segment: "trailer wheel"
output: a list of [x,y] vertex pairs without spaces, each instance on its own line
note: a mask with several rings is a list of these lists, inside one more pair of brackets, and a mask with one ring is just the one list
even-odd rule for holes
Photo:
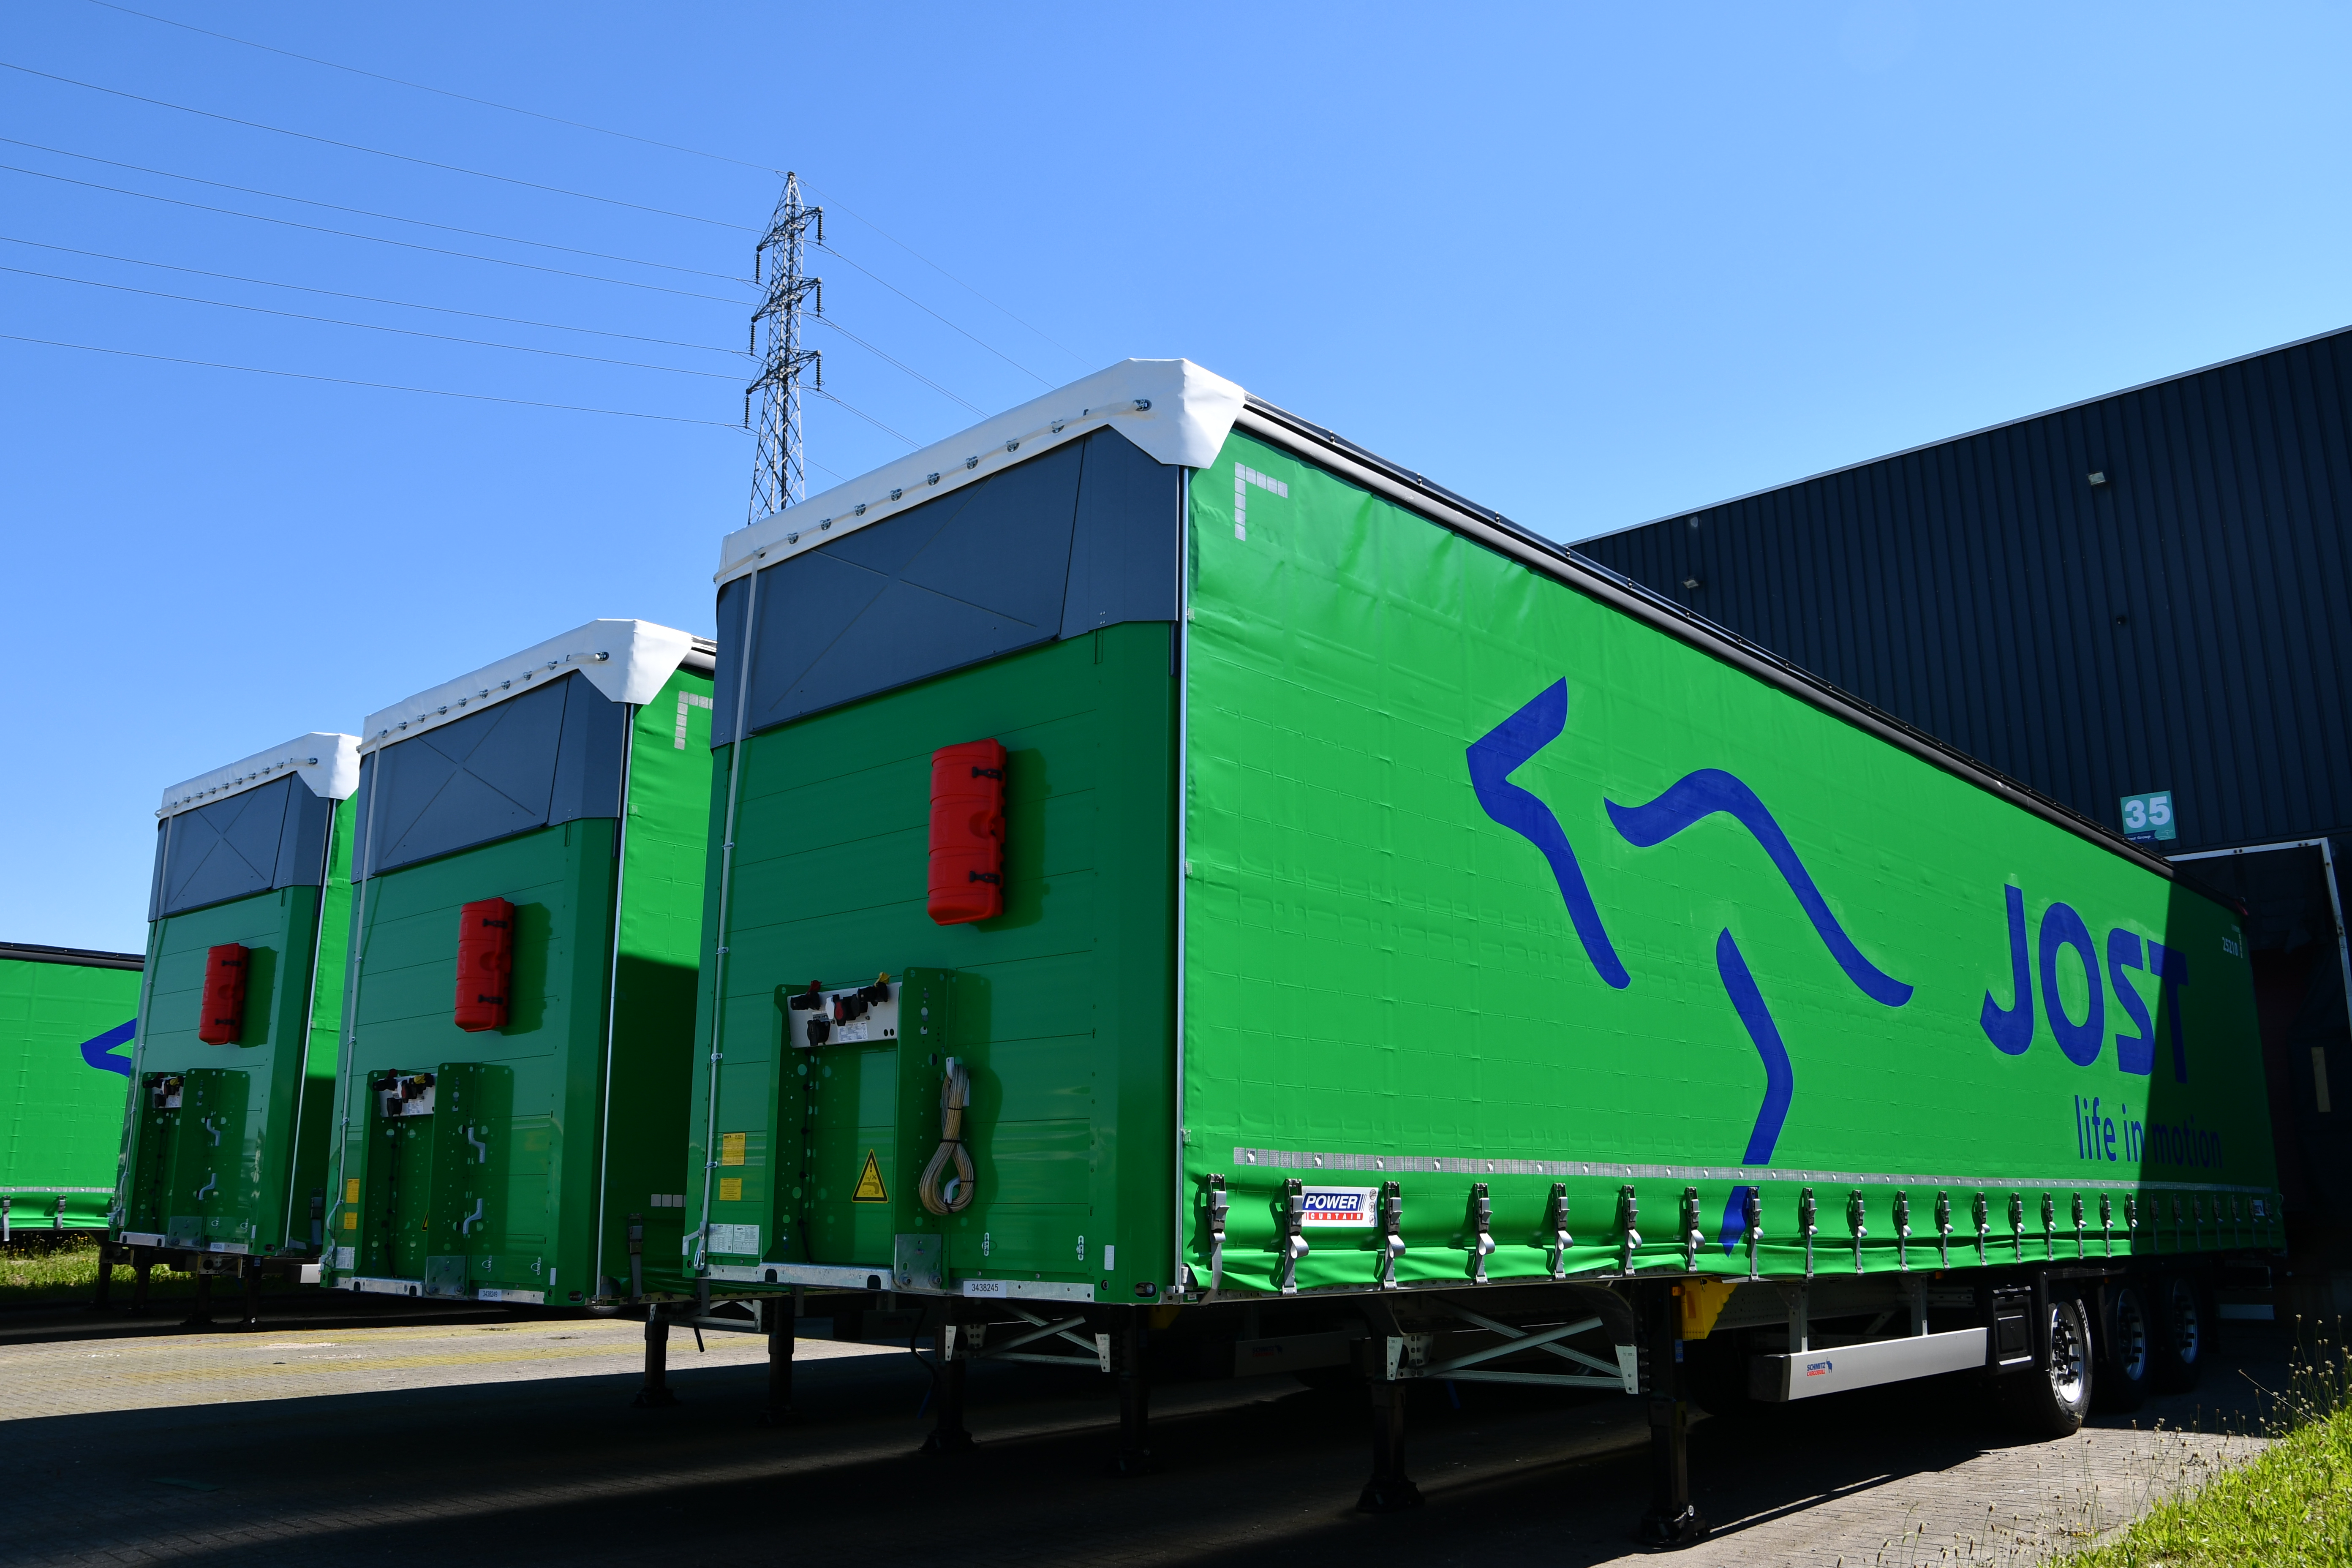
[[2074,1299],[2059,1299],[2048,1302],[2046,1330],[2048,1354],[2046,1365],[2000,1379],[1999,1384],[2017,1422],[2029,1432],[2052,1437],[2070,1436],[2079,1429],[2089,1407],[2094,1379],[2092,1345],[2083,1305]]
[[2097,1393],[2100,1408],[2119,1412],[2136,1409],[2145,1399],[2152,1383],[2156,1363],[2157,1325],[2139,1287],[2126,1283],[2116,1287],[2108,1295],[2105,1314],[2098,1339]]
[[2160,1280],[2157,1292],[2156,1331],[2153,1337],[2153,1386],[2166,1392],[2183,1392],[2196,1387],[2210,1346],[2210,1321],[2206,1311],[2204,1299],[2195,1280],[2186,1274],[2172,1274]]

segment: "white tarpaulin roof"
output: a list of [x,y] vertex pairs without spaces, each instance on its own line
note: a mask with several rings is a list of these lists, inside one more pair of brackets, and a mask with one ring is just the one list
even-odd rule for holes
[[1244,402],[1244,389],[1187,361],[1130,358],[727,535],[715,580],[720,584],[882,520],[1059,445],[1106,428],[1114,429],[1163,465],[1202,468],[1215,458]]
[[638,705],[650,701],[679,667],[696,639],[688,633],[636,619],[598,619],[369,715],[359,750],[364,752],[445,724],[510,697],[521,695],[576,668],[610,700]]
[[202,806],[292,774],[317,795],[334,800],[348,798],[357,787],[359,742],[356,736],[336,732],[311,732],[165,789],[156,814],[161,818]]

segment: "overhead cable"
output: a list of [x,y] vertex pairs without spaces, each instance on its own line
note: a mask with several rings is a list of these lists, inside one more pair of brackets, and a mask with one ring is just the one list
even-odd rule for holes
[[[1085,367],[1090,363],[1033,324],[940,265],[854,210],[848,208],[836,198],[819,195],[828,209],[843,213],[860,223],[1022,326]],[[109,0],[89,0],[94,4],[107,4]],[[811,184],[812,194],[816,194],[816,188]]]
[[919,443],[821,387],[808,386],[803,389],[810,394],[825,399],[842,407],[850,413],[890,435],[912,447],[919,448]]
[[955,394],[829,318],[811,314],[806,320],[822,324],[933,390],[982,418],[988,417],[985,410]]
[[[777,174],[782,172],[756,162],[598,126],[289,50],[147,13],[107,0],[87,0],[90,4],[150,21],[302,62],[551,123],[725,163]],[[826,204],[860,223],[1018,324],[1083,367],[1091,363],[1030,321],[839,200],[829,196]]]
[[733,431],[740,427],[734,423],[639,412],[563,405],[478,394],[412,386],[189,359],[0,332],[0,340],[200,367],[226,370],[314,382],[523,406],[709,426]]
[[429,339],[435,341],[499,349],[624,367],[653,370],[730,382],[740,382],[740,375],[612,359],[524,345],[518,345],[359,321],[305,314],[229,301],[205,299],[0,265],[0,271],[156,298],[276,316],[282,318]]
[[42,71],[11,62],[0,61],[0,68],[100,93],[221,121],[389,159],[521,187],[683,220],[746,232],[755,232],[754,226],[687,214],[388,151],[198,109]]
[[386,237],[341,230],[262,215],[257,215],[90,182],[14,165],[0,164],[0,170],[194,209],[373,243],[577,279],[739,306],[741,300],[637,281],[607,278],[506,258],[465,252]]
[[291,51],[146,13],[106,0],[88,0],[91,4],[141,18],[293,59],[481,106],[690,155],[780,175],[784,172],[761,163],[566,119]]
[[1017,369],[1050,388],[1055,384],[939,312],[828,245],[820,244],[819,247],[848,265]]
[[257,286],[505,323],[688,349],[740,357],[741,350],[664,339],[564,323],[552,323],[447,307],[362,295],[302,285],[221,273],[142,258],[117,256],[0,235],[0,241],[83,257]]
[[543,241],[462,227],[399,215],[392,215],[194,176],[0,136],[0,142],[110,166],[226,190],[388,221],[394,221],[453,233],[549,249],[565,253],[749,285],[749,280],[730,274],[564,246]]

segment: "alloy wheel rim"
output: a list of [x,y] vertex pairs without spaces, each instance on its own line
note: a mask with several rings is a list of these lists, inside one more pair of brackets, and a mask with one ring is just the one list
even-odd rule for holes
[[2194,1291],[2186,1280],[2175,1280],[2170,1289],[2170,1316],[2173,1340],[2178,1359],[2184,1364],[2194,1363],[2200,1352],[2201,1328]]
[[2053,1390],[2063,1403],[2071,1406],[2081,1403],[2085,1370],[2078,1322],[2073,1310],[2065,1304],[2053,1304],[2050,1310],[2051,1353],[2050,1376]]
[[2115,1351],[2114,1361],[2127,1381],[2137,1382],[2146,1374],[2149,1351],[2149,1338],[2146,1313],[2137,1294],[2126,1291],[2118,1298],[2114,1313]]

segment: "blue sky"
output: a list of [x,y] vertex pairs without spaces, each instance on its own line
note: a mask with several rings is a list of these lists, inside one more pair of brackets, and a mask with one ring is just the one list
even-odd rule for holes
[[[33,727],[16,731],[0,770],[0,940],[138,949],[160,789],[311,728],[356,730],[367,711],[595,616],[639,616],[708,632],[717,540],[744,519],[751,450],[740,430],[750,249],[790,166],[827,206],[825,384],[860,413],[920,444],[1125,355],[1184,355],[1551,535],[1570,540],[2337,326],[2347,321],[2347,7],[1283,8],[1111,7],[1045,15],[962,7],[137,5],[149,15],[446,90],[439,95],[253,48],[82,0],[25,0],[0,12],[0,61],[1,102],[0,380],[0,637]],[[859,415],[819,402],[809,418],[816,489],[908,449]],[[93,348],[520,400],[483,403],[117,356]],[[482,98],[720,156],[671,151],[448,97]]]

